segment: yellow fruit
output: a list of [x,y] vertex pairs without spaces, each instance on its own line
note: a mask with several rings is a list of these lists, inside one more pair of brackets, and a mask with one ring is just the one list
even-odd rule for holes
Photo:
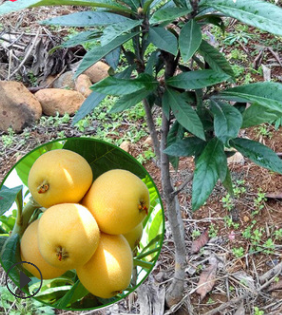
[[115,169],[104,173],[96,179],[85,196],[82,202],[91,212],[95,218],[101,231],[110,234],[125,234],[131,230],[142,221],[148,212],[149,206],[149,193],[147,187],[140,178],[128,171],[120,169]]
[[122,235],[125,237],[129,244],[132,250],[134,250],[135,247],[138,246],[139,243],[141,239],[143,231],[143,224],[141,221],[141,223],[137,225],[137,226],[127,233]]
[[85,288],[94,295],[103,298],[110,298],[126,289],[130,283],[133,266],[133,259],[131,250],[128,243],[122,235],[110,235],[102,233],[101,234],[99,245],[95,253],[85,265],[76,269],[78,277]]
[[[22,237],[20,245],[21,257],[22,261],[26,261],[32,263],[38,267],[41,272],[43,279],[50,279],[55,278],[61,275],[67,271],[67,270],[56,268],[52,266],[45,261],[40,253],[38,246],[38,238],[37,240],[38,232],[38,226],[39,220],[36,220],[29,225],[25,231]],[[23,265],[25,269],[26,269],[36,277],[40,279],[40,275],[37,269],[32,265],[25,263]]]
[[55,267],[65,269],[73,269],[78,266],[83,265],[89,260],[94,253],[99,243],[100,232],[97,224],[94,218],[87,208],[79,204],[64,203],[52,206],[45,211],[40,219],[38,230],[38,240],[40,253],[48,263]]
[[81,156],[73,151],[62,149],[57,149],[45,153],[35,161],[30,170],[28,180],[28,187],[33,198],[42,206],[46,208],[59,203],[76,203],[81,200],[91,185],[93,178],[92,169],[86,160]]

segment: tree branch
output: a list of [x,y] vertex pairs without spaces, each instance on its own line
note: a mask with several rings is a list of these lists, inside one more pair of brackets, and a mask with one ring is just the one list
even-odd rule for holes
[[153,143],[154,151],[156,155],[157,164],[159,167],[160,159],[161,161],[160,147],[160,143],[157,136],[157,133],[150,106],[147,100],[148,99],[143,99],[143,104],[145,109],[146,115],[147,124],[149,129],[150,135],[152,139]]

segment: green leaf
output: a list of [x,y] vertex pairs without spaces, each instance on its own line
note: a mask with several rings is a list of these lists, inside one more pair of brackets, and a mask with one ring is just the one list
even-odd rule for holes
[[[3,247],[0,256],[1,265],[7,273],[9,269],[15,264],[20,261],[21,261],[20,256],[20,239],[18,234],[9,237],[6,241]],[[22,270],[19,265],[17,265],[9,272],[9,276],[18,287],[20,286],[19,271]]]
[[213,0],[202,0],[200,3],[200,8],[203,9],[211,7],[223,13],[228,16],[235,18],[245,23],[277,35],[282,35],[282,9],[276,6],[265,1],[257,0],[248,1],[242,0],[231,1]]
[[183,89],[201,89],[205,87],[211,86],[225,81],[229,79],[229,75],[226,74],[221,72],[217,72],[213,70],[209,69],[210,70],[199,70],[182,73],[167,80],[166,79],[166,83],[170,86]]
[[169,52],[174,55],[176,55],[178,50],[176,37],[169,31],[162,27],[150,27],[148,34],[148,38],[149,42],[150,42],[158,48],[165,51]]
[[125,110],[131,107],[136,105],[144,99],[150,94],[152,93],[152,91],[145,89],[143,89],[127,95],[125,95],[118,100],[114,105],[109,112],[112,113],[120,112]]
[[255,103],[248,108],[244,111],[243,116],[243,121],[242,128],[246,128],[254,126],[259,125],[262,123],[271,123],[281,117],[281,112],[279,112],[275,111],[270,108],[265,107]]
[[100,175],[109,170],[114,169],[124,169],[129,171],[141,178],[144,178],[147,174],[147,173],[143,166],[136,161],[133,157],[122,150],[115,146],[96,139],[80,138],[81,139],[71,138],[66,141],[63,149],[68,149],[73,151],[83,156],[87,160],[91,167],[93,172],[93,178],[96,179]]
[[118,23],[135,22],[121,15],[106,12],[98,11],[84,11],[82,12],[78,12],[70,14],[49,19],[41,21],[40,24],[47,25],[56,25],[76,27],[86,27],[101,26],[114,24]]
[[43,6],[58,6],[62,5],[81,6],[86,6],[104,8],[118,12],[131,14],[132,11],[126,7],[119,4],[115,1],[109,0],[94,0],[96,1],[90,0],[51,0],[53,1],[47,0],[17,0],[17,4],[10,1],[5,3],[0,6],[0,15],[7,14],[7,13],[14,12],[27,8]]
[[199,48],[199,53],[203,56],[205,60],[213,70],[220,72],[226,73],[228,75],[232,77],[236,76],[235,75],[233,71],[231,66],[224,56],[224,55],[219,52],[219,51],[204,40],[203,39]]
[[227,160],[226,156],[224,152],[224,147],[222,142],[216,138],[213,138],[206,146],[199,158],[196,161],[196,166],[194,174],[192,189],[192,207],[193,211],[199,209],[205,202],[211,193],[215,185],[220,177],[224,180],[226,176],[227,168]]
[[197,51],[201,44],[202,40],[202,35],[200,26],[193,19],[186,23],[185,25],[180,32],[179,41],[180,52],[184,62],[187,62],[194,54]]
[[272,171],[282,174],[282,160],[278,157],[276,153],[266,146],[258,142],[246,139],[237,138],[230,141],[230,144],[245,156],[251,160],[256,164]]
[[211,110],[214,115],[214,122],[215,136],[219,139],[225,144],[232,138],[237,137],[242,124],[242,116],[240,112],[234,107],[226,103],[218,102],[211,100]]
[[142,24],[142,21],[137,20],[129,20],[124,22],[123,22],[111,25],[110,25],[104,29],[103,34],[100,39],[103,46],[109,43],[124,33],[129,31],[138,26]]
[[126,42],[130,40],[130,39],[138,34],[138,32],[134,32],[136,33],[132,33],[124,35],[123,35],[115,39],[111,42],[104,46],[96,47],[92,48],[91,50],[87,52],[82,61],[79,67],[76,72],[76,77],[77,77],[87,69],[98,61],[112,51]]
[[13,188],[9,188],[3,185],[0,191],[0,215],[4,214],[5,212],[9,210],[15,201],[15,198],[16,200],[18,194],[22,191],[23,187],[22,185]]
[[182,16],[184,16],[190,13],[191,11],[191,9],[186,9],[174,7],[174,8],[169,7],[165,7],[158,10],[154,13],[150,20],[150,24],[159,24],[165,22],[169,22],[173,21],[178,18]]
[[213,98],[218,99],[222,99],[240,102],[245,102],[256,103],[269,109],[269,111],[277,112],[282,113],[282,84],[274,82],[257,82],[259,83],[254,83],[246,85],[234,87],[223,91]]
[[121,79],[114,77],[108,77],[98,82],[91,87],[94,91],[104,94],[117,95],[125,95],[129,94],[145,89],[148,91],[153,91],[158,87],[158,82],[151,76],[147,74],[140,74],[137,78],[133,79]]
[[94,110],[102,101],[102,100],[107,96],[99,93],[93,92],[86,98],[86,99],[81,106],[78,111],[75,115],[72,122],[72,126],[73,126],[79,121]]
[[[184,135],[185,130],[182,125],[181,126],[177,120],[173,123],[173,124],[168,133],[167,138],[167,147],[169,147],[174,143],[182,139]],[[169,156],[169,160],[172,165],[176,171],[178,169],[179,159],[179,157],[175,156],[174,155]],[[164,153],[166,153],[166,150],[164,150]]]
[[137,11],[137,10],[140,6],[140,1],[138,0],[122,0],[121,2],[126,4],[136,11]]
[[158,59],[159,52],[155,51],[153,52],[152,52],[146,64],[145,73],[146,73],[153,76],[155,66],[156,66]]
[[186,97],[180,93],[172,89],[167,89],[163,96],[163,102],[167,102],[170,106],[176,118],[180,124],[190,132],[194,134],[201,139],[205,140],[205,136],[203,127],[200,119],[197,114],[187,102]]
[[204,24],[204,25],[208,24],[212,24],[218,26],[221,30],[224,35],[225,31],[225,27],[224,22],[222,18],[219,14],[207,14],[203,15],[197,15],[195,18],[196,21],[199,21],[200,24]]
[[120,57],[121,49],[121,47],[118,47],[105,56],[105,57],[107,64],[109,64],[111,68],[113,68],[115,71],[118,66]]
[[8,238],[8,236],[6,236],[0,235],[0,253],[2,250],[4,245]]
[[74,302],[82,298],[88,294],[89,293],[87,289],[83,286],[79,280],[78,280],[66,294],[54,305],[55,307],[61,309],[65,308],[70,305]]
[[96,31],[93,30],[89,31],[85,31],[73,36],[60,45],[63,47],[71,47],[85,43],[93,41],[95,38],[99,38],[102,34],[102,32],[100,31]]
[[227,167],[227,171],[225,179],[222,183],[222,184],[229,194],[233,196],[234,194],[232,180],[230,172],[228,168]]
[[195,137],[190,137],[183,139],[179,139],[175,142],[168,146],[163,152],[168,155],[181,157],[186,156],[197,156],[201,154],[205,147],[207,143],[207,142]]

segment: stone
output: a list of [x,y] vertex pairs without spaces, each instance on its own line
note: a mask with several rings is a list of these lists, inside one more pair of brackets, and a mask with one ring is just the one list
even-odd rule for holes
[[16,132],[21,132],[25,128],[29,126],[33,126],[40,118],[42,114],[42,108],[39,102],[33,94],[21,83],[13,81],[0,81],[0,96],[1,94],[0,103],[0,130],[7,132],[9,127]]
[[128,141],[123,141],[120,146],[120,148],[127,152],[129,152],[131,147],[131,143]]
[[84,74],[80,74],[82,75],[79,75],[75,83],[76,87],[76,90],[82,94],[83,96],[87,98],[93,91],[89,88],[93,85],[90,79],[87,75]]
[[245,161],[244,157],[243,156],[240,152],[236,152],[236,153],[227,159],[227,161],[229,165],[232,164],[237,164],[244,165]]
[[149,136],[144,140],[143,145],[148,146],[152,146],[153,144],[152,138],[153,137]]
[[109,76],[109,75],[108,71],[110,70],[110,66],[105,63],[101,61],[99,61],[84,71],[83,74],[85,74],[89,77],[92,82],[92,83],[96,83],[105,78]]
[[56,116],[57,111],[61,115],[67,113],[72,116],[80,107],[86,98],[79,92],[70,90],[60,89],[50,88],[52,89],[42,89],[35,93],[35,96],[40,103],[42,107],[43,113],[50,116]]
[[53,87],[56,88],[65,89],[69,89],[73,90],[75,89],[75,85],[74,74],[72,71],[68,71],[60,75],[60,77],[53,82]]

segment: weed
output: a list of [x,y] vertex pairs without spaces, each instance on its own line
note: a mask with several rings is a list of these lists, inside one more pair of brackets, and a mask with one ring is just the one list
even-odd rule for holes
[[254,307],[254,315],[264,315],[264,311],[260,310],[258,307]]
[[232,251],[233,255],[237,258],[240,258],[244,256],[244,248],[242,247],[238,247],[240,248],[233,248]]
[[192,235],[192,239],[195,239],[201,235],[201,232],[198,230],[193,230],[191,237]]
[[217,236],[218,234],[218,228],[212,223],[211,225],[210,223],[209,230],[209,237],[212,238]]

